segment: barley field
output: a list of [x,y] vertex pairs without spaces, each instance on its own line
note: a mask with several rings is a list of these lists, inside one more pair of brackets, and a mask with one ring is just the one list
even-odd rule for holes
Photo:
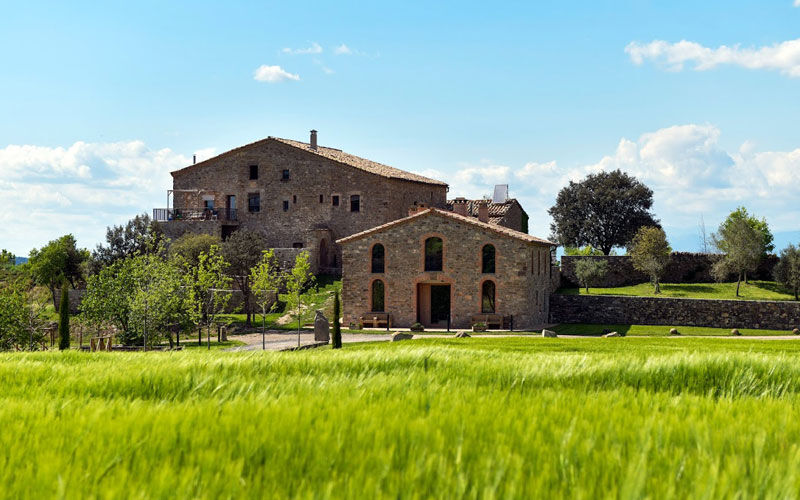
[[688,338],[551,339],[531,338],[492,339],[431,339],[346,346],[342,351],[323,350],[282,353],[245,352],[105,353],[0,353],[0,498],[381,498],[794,498],[800,496],[800,342]]

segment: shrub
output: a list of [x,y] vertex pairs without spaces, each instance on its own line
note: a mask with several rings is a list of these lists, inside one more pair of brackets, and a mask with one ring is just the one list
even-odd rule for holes
[[421,323],[417,322],[413,324],[412,324],[410,328],[411,331],[420,332],[424,331],[424,327]]
[[585,287],[587,294],[589,291],[589,287],[594,286],[605,277],[608,271],[607,263],[605,260],[590,258],[586,258],[578,261],[575,266],[575,274],[581,286]]

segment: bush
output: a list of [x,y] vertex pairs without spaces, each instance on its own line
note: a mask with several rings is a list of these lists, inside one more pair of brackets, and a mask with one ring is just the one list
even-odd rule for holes
[[420,332],[424,331],[424,327],[421,323],[417,322],[413,324],[412,324],[410,328],[410,330],[416,332]]

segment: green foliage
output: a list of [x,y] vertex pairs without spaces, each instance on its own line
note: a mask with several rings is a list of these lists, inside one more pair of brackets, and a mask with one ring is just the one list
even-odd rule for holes
[[333,313],[332,342],[332,346],[334,349],[338,349],[342,348],[342,339],[340,318],[341,314],[339,293],[337,289],[334,296]]
[[280,270],[278,262],[273,249],[262,250],[261,259],[249,271],[251,286],[254,297],[262,312],[262,333],[266,328],[266,317],[267,313],[275,309],[278,303],[278,293],[283,285],[283,277]]
[[634,268],[648,275],[654,285],[654,293],[660,293],[660,280],[663,275],[670,260],[671,248],[667,240],[665,232],[659,227],[650,227],[646,226],[639,229],[633,240],[629,251]]
[[164,238],[163,231],[158,222],[151,220],[147,214],[141,214],[128,221],[124,226],[112,226],[107,228],[106,238],[107,246],[98,245],[92,253],[90,264],[90,270],[93,275],[98,272],[104,267],[110,265],[118,260],[140,254],[150,253],[159,249]]
[[561,245],[567,247],[578,247],[589,245],[602,251],[604,255],[609,255],[614,247],[624,247],[629,243],[641,226],[660,226],[650,211],[653,204],[653,191],[635,178],[618,170],[612,172],[601,172],[587,176],[582,182],[571,182],[559,192],[554,206],[548,210],[553,220],[551,226],[552,238]]
[[717,233],[712,235],[712,239],[717,249],[725,254],[713,264],[712,271],[713,276],[719,281],[724,281],[731,275],[737,275],[737,285],[736,296],[739,296],[739,284],[746,273],[755,271],[764,254],[764,236],[746,219],[739,217],[730,217],[720,227]]
[[0,250],[0,269],[8,269],[16,265],[16,256],[12,253],[4,249]]
[[18,345],[23,337],[24,331],[24,322],[25,298],[22,290],[18,283],[13,283],[0,286],[0,350],[8,350],[12,349],[14,345]]
[[298,336],[301,328],[301,322],[302,310],[305,305],[306,309],[311,303],[309,295],[303,292],[314,285],[314,277],[311,271],[308,252],[304,251],[299,253],[296,257],[294,265],[286,280],[286,285],[287,307],[291,310],[296,310],[297,314],[297,320]]
[[600,250],[595,248],[589,245],[582,247],[573,247],[569,246],[564,248],[564,254],[568,256],[602,256],[605,254]]
[[65,279],[74,288],[84,281],[84,263],[90,258],[87,250],[77,248],[75,239],[73,235],[69,234],[50,242],[40,249],[33,249],[30,254],[29,265],[31,274],[36,283],[47,287],[51,292],[54,306],[56,302],[55,290]]
[[0,491],[8,498],[128,498],[133,491],[141,498],[484,498],[791,498],[800,488],[796,442],[800,427],[796,409],[800,400],[800,343],[789,341],[754,342],[741,339],[470,339],[417,340],[348,346],[346,351],[317,350],[256,356],[251,353],[195,352],[138,354],[134,353],[0,353],[0,446],[5,464],[0,470]]
[[66,282],[64,282],[61,288],[61,296],[59,308],[59,320],[58,324],[59,340],[59,350],[67,350],[70,346],[70,328],[69,323],[70,315],[69,311],[70,307],[69,301],[68,288]]
[[781,252],[780,259],[774,269],[774,276],[777,282],[786,289],[793,293],[795,300],[798,300],[800,291],[800,249],[791,244]]
[[[729,227],[739,222],[745,222],[755,231],[761,236],[761,254],[765,256],[774,250],[774,238],[769,228],[769,226],[765,218],[758,219],[756,216],[749,214],[745,207],[739,207],[730,213],[726,219],[722,224],[719,230],[721,234],[725,230],[735,230]],[[724,253],[728,253],[729,249],[725,246],[727,242],[723,241],[718,241],[722,245],[717,248]]]
[[226,274],[229,265],[220,254],[218,246],[212,245],[208,252],[202,252],[199,257],[197,266],[183,275],[188,290],[193,320],[197,323],[204,321],[210,326],[218,314],[224,310],[230,298],[230,287],[233,280]]
[[232,276],[243,296],[244,313],[246,314],[246,325],[251,327],[251,269],[258,264],[264,250],[267,246],[266,238],[259,232],[241,229],[233,233],[221,246],[222,257],[229,263],[228,273]]
[[180,265],[183,269],[189,269],[197,266],[199,262],[199,256],[204,252],[208,252],[213,245],[219,246],[221,243],[219,237],[206,234],[186,233],[169,244],[169,257]]
[[587,293],[589,292],[589,287],[595,285],[605,277],[608,271],[608,266],[606,261],[600,258],[586,258],[578,260],[575,264],[575,274],[580,285],[584,287]]
[[[782,291],[775,282],[763,281],[752,281],[748,284],[741,283],[739,295],[736,295],[737,282],[719,283],[698,283],[660,284],[661,295],[668,297],[705,299],[754,300],[793,300],[793,296]],[[640,284],[622,287],[592,288],[592,295],[648,296],[652,294],[652,286],[649,282]],[[558,293],[573,295],[582,293],[581,289],[561,289]]]

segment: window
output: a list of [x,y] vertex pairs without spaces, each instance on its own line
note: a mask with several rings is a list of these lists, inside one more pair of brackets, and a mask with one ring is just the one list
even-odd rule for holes
[[250,165],[249,168],[249,179],[252,180],[257,180],[258,178],[258,165]]
[[492,244],[488,244],[483,246],[482,251],[482,273],[495,273],[495,248]]
[[333,195],[331,199],[332,199],[332,206],[339,206],[339,202],[340,198],[338,195]]
[[260,212],[260,197],[259,193],[248,193],[248,212]]
[[385,267],[385,249],[382,244],[378,243],[372,247],[372,251],[371,270],[372,273],[384,273]]
[[350,198],[350,211],[353,212],[359,212],[360,210],[360,196],[358,195],[351,195]]
[[302,249],[304,246],[302,242],[296,242],[294,243],[293,243],[292,247],[296,249]]
[[204,202],[204,208],[208,210],[213,210],[214,206],[214,200],[212,199],[205,199]]
[[319,196],[319,202],[320,204],[324,202],[324,197],[321,193]]
[[296,204],[297,202],[297,196],[295,195],[293,195],[293,203]]
[[283,171],[282,169],[282,175],[281,180],[284,181],[288,181],[290,178],[290,172],[288,169],[284,169]]
[[288,200],[284,200],[283,203],[283,211],[286,212],[289,210],[289,202]]
[[425,256],[424,271],[442,271],[443,267],[443,243],[441,238],[435,237],[431,237],[425,240]]
[[375,280],[372,284],[372,312],[384,312],[385,308],[385,287],[383,281],[379,280]]
[[495,285],[493,281],[487,281],[482,284],[481,291],[481,313],[495,313]]

